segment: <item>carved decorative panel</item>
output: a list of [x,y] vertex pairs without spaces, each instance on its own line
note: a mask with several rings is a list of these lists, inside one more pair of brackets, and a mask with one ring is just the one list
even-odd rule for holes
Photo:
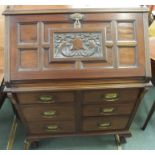
[[102,39],[102,33],[100,32],[69,32],[63,33],[55,32],[53,38],[53,50],[51,51],[53,56],[53,59],[63,59],[68,58],[66,59],[74,60],[78,58],[81,60],[92,58],[103,58],[103,54],[104,54],[103,50]]
[[49,63],[50,51],[50,49],[49,48],[45,48],[44,50],[43,48],[43,70],[55,70],[70,69],[75,69],[75,62],[70,61],[68,62],[69,61],[63,62],[59,63],[61,62],[53,62]]
[[96,60],[92,61],[83,61],[83,68],[114,68],[114,53],[113,48],[110,48],[106,47],[105,51],[106,49],[106,55],[107,53],[106,58],[107,56],[106,61],[102,60],[98,61],[100,60],[94,61]]

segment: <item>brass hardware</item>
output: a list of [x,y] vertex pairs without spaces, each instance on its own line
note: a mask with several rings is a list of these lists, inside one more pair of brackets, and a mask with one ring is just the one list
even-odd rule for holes
[[42,118],[43,117],[44,118],[52,118],[56,115],[56,111],[47,111],[43,112]]
[[81,28],[81,24],[80,19],[81,21],[84,16],[84,15],[79,13],[75,13],[71,15],[70,14],[70,18],[76,21],[74,23],[74,28]]
[[57,131],[59,127],[57,126],[59,125],[50,125],[46,127],[46,131],[50,131],[48,132],[53,131]]
[[104,113],[102,114],[106,114],[114,112],[114,108],[113,107],[111,108],[105,108],[101,109],[101,114]]
[[111,126],[111,123],[109,122],[106,122],[98,124],[98,127],[101,128],[107,128]]
[[103,100],[108,101],[117,101],[119,98],[119,94],[117,93],[108,93],[104,94],[104,96],[102,98]]
[[45,103],[54,102],[54,97],[49,95],[43,95],[39,97],[39,100]]

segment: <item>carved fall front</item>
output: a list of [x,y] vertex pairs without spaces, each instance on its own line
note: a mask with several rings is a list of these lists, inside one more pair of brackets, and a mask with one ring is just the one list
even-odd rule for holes
[[[16,62],[16,67],[11,66],[13,71],[16,72],[16,76],[24,74],[28,77],[28,74],[34,74],[33,78],[42,78],[36,75],[41,72],[46,75],[46,78],[52,78],[53,74],[52,75],[53,71],[57,71],[55,77],[62,77],[59,75],[66,73],[65,78],[69,77],[74,70],[76,70],[75,78],[80,78],[88,76],[89,78],[94,76],[101,77],[114,75],[115,76],[119,75],[120,72],[127,72],[126,69],[131,70],[129,72],[134,75],[137,72],[144,74],[143,70],[141,70],[143,66],[141,65],[145,55],[141,55],[142,51],[142,47],[139,47],[138,42],[143,42],[141,38],[136,34],[139,34],[139,31],[136,26],[137,20],[135,15],[129,19],[111,19],[104,21],[104,19],[100,19],[100,21],[94,21],[86,22],[82,23],[82,27],[78,29],[74,29],[73,24],[69,21],[60,23],[54,22],[49,20],[48,22],[42,21],[32,21],[28,19],[18,19],[19,21],[12,24],[17,25],[17,38],[14,38],[14,44],[18,50],[12,52],[13,56],[17,54]],[[55,18],[51,14],[50,19]],[[93,72],[95,68],[96,73]],[[85,18],[88,16],[86,14]],[[34,19],[38,17],[34,17]],[[88,75],[88,71],[90,74]]]

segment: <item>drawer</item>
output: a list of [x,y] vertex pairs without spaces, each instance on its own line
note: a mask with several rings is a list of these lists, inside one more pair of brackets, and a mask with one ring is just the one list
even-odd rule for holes
[[101,117],[95,118],[97,117],[88,118],[84,118],[83,123],[83,131],[92,131],[107,130],[114,130],[125,129],[128,122],[129,118],[128,116],[104,116],[106,117]]
[[47,134],[62,133],[67,133],[74,132],[75,130],[75,123],[71,121],[52,121],[50,122],[46,122],[34,123],[30,123],[28,124],[29,128],[29,132],[32,134]]
[[29,93],[31,92],[28,92],[24,93],[18,93],[17,95],[19,102],[19,103],[23,104],[36,103],[50,103],[63,102],[61,103],[70,102],[74,102],[74,92],[33,92]]
[[104,105],[106,104],[100,105],[102,104],[96,105],[84,105],[83,110],[83,115],[86,116],[98,116],[113,115],[128,115],[132,112],[133,106],[134,105],[129,103],[127,104],[112,104]]
[[88,104],[91,103],[125,103],[125,101],[135,101],[137,98],[139,93],[139,89],[111,89],[109,90],[101,90],[85,91],[84,94],[84,103]]
[[44,106],[46,105],[34,104],[36,105],[32,104],[34,105],[24,105],[20,106],[25,119],[30,122],[32,121],[55,120],[73,120],[75,115],[74,113],[74,109],[73,105],[68,105],[68,104],[66,105],[64,104],[60,106],[53,104],[55,105],[50,105]]

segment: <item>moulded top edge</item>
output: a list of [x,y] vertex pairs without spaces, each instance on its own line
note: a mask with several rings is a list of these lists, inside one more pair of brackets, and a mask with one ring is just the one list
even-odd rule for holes
[[3,15],[16,15],[37,14],[42,14],[59,13],[70,13],[79,12],[92,13],[90,12],[94,13],[97,12],[114,13],[124,13],[141,12],[148,12],[149,10],[148,8],[144,7],[125,8],[77,8],[65,7],[67,8],[60,6],[56,8],[52,8],[50,9],[49,7],[45,9],[33,9],[32,11],[32,8],[25,10],[17,9],[17,10],[9,8],[6,9],[3,13]]

